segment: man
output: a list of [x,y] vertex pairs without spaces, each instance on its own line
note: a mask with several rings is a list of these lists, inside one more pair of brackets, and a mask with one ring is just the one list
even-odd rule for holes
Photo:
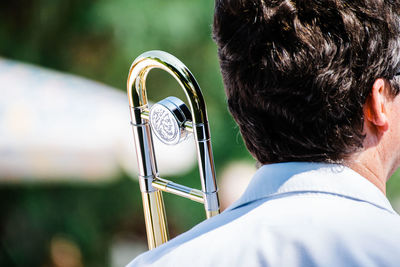
[[130,266],[152,265],[167,266],[398,266],[400,262],[400,217],[392,208],[385,195],[385,184],[400,164],[400,107],[399,87],[400,79],[397,74],[400,69],[400,5],[396,1],[382,0],[349,1],[341,0],[315,0],[311,1],[291,0],[221,0],[216,2],[214,22],[214,33],[230,111],[238,124],[249,151],[262,164],[243,196],[222,214],[204,222],[160,247],[137,258]]

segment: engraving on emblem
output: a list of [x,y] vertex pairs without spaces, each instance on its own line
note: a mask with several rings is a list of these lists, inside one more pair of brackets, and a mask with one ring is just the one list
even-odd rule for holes
[[163,141],[167,143],[175,143],[178,136],[179,131],[179,127],[174,116],[173,116],[169,110],[164,107],[159,105],[154,105],[151,111],[150,116],[151,125],[157,136]]

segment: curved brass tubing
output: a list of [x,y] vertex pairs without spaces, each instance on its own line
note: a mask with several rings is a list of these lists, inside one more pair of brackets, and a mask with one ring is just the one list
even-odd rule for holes
[[[127,84],[127,89],[129,101],[132,125],[139,170],[139,181],[142,195],[149,249],[155,248],[168,240],[167,224],[164,205],[161,191],[171,192],[204,204],[207,219],[219,213],[219,204],[210,136],[205,102],[200,88],[194,77],[185,65],[175,57],[163,51],[150,51],[144,53],[135,59],[130,69]],[[153,68],[163,69],[174,77],[184,91],[188,101],[192,121],[186,122],[185,126],[189,132],[193,132],[196,143],[197,154],[202,190],[197,190],[162,179],[158,175],[157,167],[148,115],[149,110],[145,83],[148,73]]]

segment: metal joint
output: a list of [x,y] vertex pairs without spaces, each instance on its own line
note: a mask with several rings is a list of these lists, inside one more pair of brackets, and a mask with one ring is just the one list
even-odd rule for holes
[[203,192],[206,208],[206,210],[215,211],[219,210],[219,201],[217,195],[217,191],[213,192],[208,192],[210,193]]
[[205,141],[210,139],[210,134],[208,130],[208,123],[200,123],[193,125],[197,136],[197,140],[200,141]]
[[157,189],[153,187],[153,184],[152,184],[155,178],[153,175],[147,176],[143,176],[139,175],[138,177],[139,179],[139,183],[140,189],[142,193],[149,193],[157,191]]

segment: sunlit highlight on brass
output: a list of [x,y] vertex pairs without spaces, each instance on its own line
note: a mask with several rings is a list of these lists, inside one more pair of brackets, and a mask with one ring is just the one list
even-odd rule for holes
[[[200,88],[192,74],[183,63],[173,56],[165,52],[159,51],[149,51],[139,56],[133,63],[130,69],[127,86],[133,132],[139,169],[139,183],[142,194],[146,228],[148,239],[149,249],[155,248],[168,240],[167,223],[162,195],[162,191],[172,193],[195,201],[204,204],[207,218],[217,215],[219,211],[219,204],[210,136],[206,107]],[[165,70],[175,78],[185,93],[191,115],[191,120],[182,121],[180,129],[193,134],[195,140],[202,190],[193,189],[158,177],[158,173],[150,125],[150,110],[148,104],[145,82],[149,71],[154,68],[159,68]]]

